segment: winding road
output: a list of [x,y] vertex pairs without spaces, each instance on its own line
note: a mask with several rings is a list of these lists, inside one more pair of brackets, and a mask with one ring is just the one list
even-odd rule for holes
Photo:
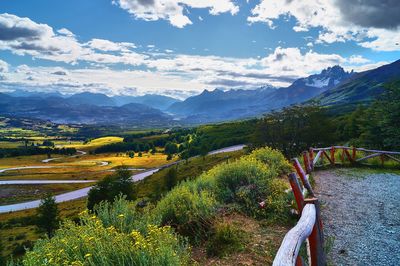
[[[57,203],[78,199],[87,196],[88,193],[92,186],[54,196]],[[17,211],[39,207],[40,200],[35,200],[33,201],[19,203],[10,205],[6,205],[0,206],[0,213],[12,212]],[[147,177],[159,171],[159,170],[181,162],[182,161],[178,161],[163,166],[140,173],[136,174],[131,177],[133,183],[142,180]],[[247,145],[236,145],[209,152],[208,155],[213,155],[241,150]],[[6,170],[31,169],[34,168],[51,168],[51,166],[33,167],[28,168],[24,167],[15,168],[3,169],[3,173]],[[23,182],[29,182],[26,180],[14,180],[16,181],[20,181],[24,184]],[[91,180],[84,180],[89,182]],[[33,181],[39,181],[37,180],[30,180]],[[63,181],[68,181],[67,179]],[[77,183],[76,181],[72,183]]]

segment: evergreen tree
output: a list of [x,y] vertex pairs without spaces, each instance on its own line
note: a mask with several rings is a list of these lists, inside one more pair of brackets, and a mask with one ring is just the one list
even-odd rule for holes
[[134,190],[133,185],[131,181],[131,174],[128,170],[120,169],[113,175],[108,176],[104,178],[104,179],[100,181],[89,191],[88,196],[88,201],[87,206],[89,210],[92,210],[94,206],[102,201],[106,201],[113,202],[116,196],[120,195],[118,194],[126,195],[127,199],[131,200],[134,199]]
[[166,189],[169,191],[170,190],[177,184],[177,172],[176,167],[173,167],[169,169],[165,178]]
[[49,236],[47,237],[52,237],[54,233],[54,231],[58,228],[60,220],[59,216],[59,212],[55,199],[51,194],[47,194],[44,198],[42,198],[41,202],[37,210],[37,225],[39,229],[45,232]]

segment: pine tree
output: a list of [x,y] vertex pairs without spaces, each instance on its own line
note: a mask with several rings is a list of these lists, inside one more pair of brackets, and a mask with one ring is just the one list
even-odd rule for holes
[[59,216],[59,212],[55,199],[51,194],[47,194],[44,198],[42,198],[40,205],[37,210],[37,225],[39,229],[45,232],[49,236],[47,237],[52,237],[54,233],[54,231],[58,228],[60,220]]

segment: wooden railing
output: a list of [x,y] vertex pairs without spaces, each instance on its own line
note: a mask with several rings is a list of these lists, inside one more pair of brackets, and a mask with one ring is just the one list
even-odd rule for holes
[[[347,161],[352,164],[359,164],[371,158],[379,157],[383,166],[386,159],[392,160],[400,163],[400,158],[395,157],[400,155],[400,152],[373,150],[360,148],[341,146],[334,146],[326,148],[312,148],[302,153],[304,169],[297,158],[291,159],[296,172],[289,174],[289,180],[295,199],[300,218],[296,226],[291,229],[286,235],[275,257],[273,264],[275,266],[300,265],[305,265],[304,259],[299,256],[300,248],[305,241],[307,245],[308,264],[314,266],[326,265],[326,259],[323,248],[324,244],[323,226],[320,214],[320,205],[310,184],[309,179],[309,174],[318,166],[325,166],[322,159],[326,158],[329,165],[333,166],[343,164]],[[339,152],[339,161],[335,160]]]

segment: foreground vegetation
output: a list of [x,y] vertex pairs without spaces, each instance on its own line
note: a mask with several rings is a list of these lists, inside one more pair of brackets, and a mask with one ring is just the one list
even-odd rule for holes
[[[156,203],[143,206],[136,201],[129,201],[120,196],[112,203],[104,202],[96,206],[93,213],[85,211],[79,215],[79,224],[67,221],[56,232],[53,238],[39,240],[20,262],[24,265],[59,265],[66,261],[73,265],[185,265],[189,263],[191,250],[189,243],[195,248],[199,246],[208,246],[210,255],[225,255],[243,248],[247,238],[234,239],[244,233],[235,234],[239,229],[231,224],[225,224],[219,219],[227,209],[255,219],[259,219],[271,222],[289,220],[288,211],[289,199],[285,191],[288,187],[286,181],[278,177],[291,170],[291,166],[278,151],[264,148],[231,162],[218,165],[193,180],[181,182]],[[264,199],[267,203],[266,209],[260,209],[257,204]],[[223,246],[220,253],[212,246]]]

